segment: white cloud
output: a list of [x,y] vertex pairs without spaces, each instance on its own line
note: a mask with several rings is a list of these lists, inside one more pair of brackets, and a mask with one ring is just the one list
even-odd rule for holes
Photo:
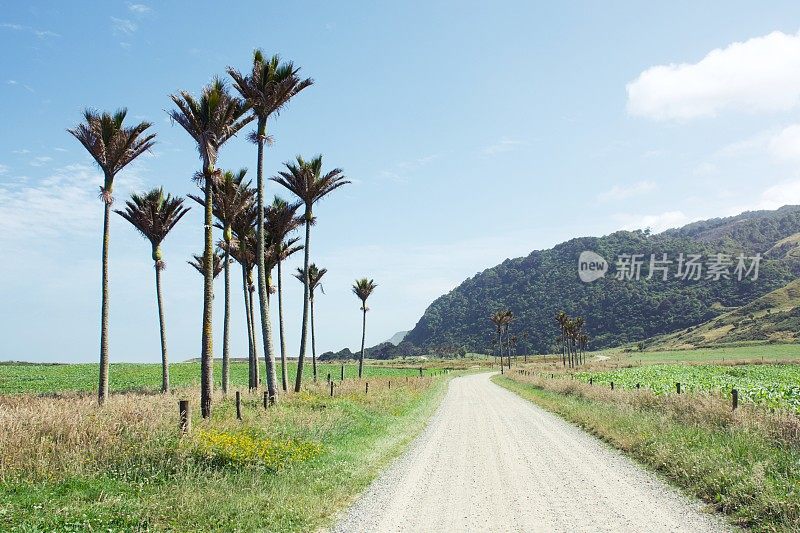
[[612,188],[597,195],[597,199],[602,202],[613,201],[618,201],[649,192],[656,188],[655,182],[651,181],[641,181],[625,186],[615,185]]
[[713,50],[697,63],[685,63],[653,66],[644,71],[626,86],[628,97],[628,113],[658,120],[685,119],[716,116],[719,112],[735,109],[750,112],[775,112],[793,109],[800,104],[800,34],[787,34],[776,31],[767,35],[750,39],[744,42],[734,42],[726,47]]
[[800,158],[800,124],[794,124],[783,129],[771,138],[768,145],[769,152],[774,156],[780,159],[795,159]]
[[127,19],[122,19],[111,16],[112,25],[112,29],[116,32],[121,33],[127,35],[131,35],[136,32],[138,28],[137,24]]
[[148,6],[143,4],[134,4],[128,3],[128,8],[132,13],[141,14],[149,13],[152,9]]
[[[0,183],[0,225],[4,230],[0,234],[0,246],[4,247],[15,239],[36,240],[38,248],[46,249],[48,245],[41,240],[73,234],[87,234],[96,230],[98,221],[102,216],[102,204],[98,197],[99,187],[102,183],[102,176],[95,168],[81,164],[74,164],[57,169],[49,176],[30,185],[26,179],[17,180],[17,183]],[[117,198],[142,185],[141,181],[134,175],[128,174],[117,178],[115,185]]]
[[41,167],[45,165],[47,163],[52,160],[52,158],[48,156],[40,156],[33,159],[30,163],[31,166],[37,167]]
[[38,38],[42,39],[50,37],[59,37],[60,35],[56,33],[49,30],[42,30],[22,25],[10,23],[0,23],[0,28],[8,29],[14,31],[26,32],[30,33],[34,35]]
[[800,204],[800,179],[789,180],[770,187],[766,189],[761,193],[759,201],[754,207],[756,209],[776,209],[785,205],[795,205]]
[[717,165],[713,163],[707,162],[703,162],[696,166],[693,171],[693,175],[702,177],[706,176],[710,176],[718,174],[719,170]]
[[483,148],[481,151],[484,155],[495,155],[501,153],[513,151],[525,144],[522,141],[506,138],[502,138],[494,143]]
[[625,213],[620,213],[613,215],[614,219],[621,223],[623,229],[629,230],[644,229],[649,228],[652,232],[657,233],[668,229],[683,226],[693,220],[681,211],[669,211],[651,215],[637,215]]
[[8,172],[9,168],[7,165],[1,164],[0,165],[0,175],[5,174]]

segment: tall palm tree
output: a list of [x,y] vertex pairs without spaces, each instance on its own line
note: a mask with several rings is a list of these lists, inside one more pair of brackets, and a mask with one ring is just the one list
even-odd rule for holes
[[[320,269],[313,263],[309,265],[309,273],[308,277],[309,281],[310,305],[310,322],[311,336],[312,358],[313,380],[316,382],[318,378],[316,362],[315,337],[314,305],[315,297],[315,292],[318,287],[324,295],[324,289],[321,284],[322,279],[327,272],[325,268]],[[301,283],[304,282],[304,274],[303,269],[298,268],[295,276]]]
[[[218,180],[212,183],[214,188],[212,212],[217,220],[215,226],[223,231],[223,240],[224,246],[220,246],[224,253],[224,269],[225,277],[223,343],[222,384],[223,393],[227,393],[229,386],[230,360],[229,334],[230,322],[230,250],[233,237],[232,226],[235,221],[250,204],[253,193],[249,182],[244,181],[247,169],[241,169],[237,172],[227,170],[221,173]],[[205,198],[190,194],[188,197],[205,207]]]
[[[301,204],[298,202],[290,204],[276,195],[271,205],[266,208],[265,217],[265,229],[270,238],[271,242],[279,247],[279,260],[277,264],[277,284],[279,327],[279,334],[281,365],[281,384],[284,391],[288,391],[288,379],[284,322],[283,315],[282,280],[282,273],[281,264],[286,257],[291,254],[289,247],[285,246],[285,241],[288,235],[303,223],[303,219],[295,215]],[[302,247],[295,247],[294,251],[298,251]]]
[[253,296],[255,289],[253,281],[253,270],[255,266],[256,235],[255,226],[258,216],[255,204],[255,197],[253,193],[248,200],[246,209],[237,217],[232,225],[234,239],[230,244],[230,254],[240,264],[242,272],[242,283],[248,339],[249,373],[249,387],[252,391],[258,387],[258,362],[254,315]]
[[83,145],[103,172],[104,182],[100,189],[100,195],[104,203],[104,211],[102,259],[101,331],[98,400],[101,405],[108,396],[109,353],[108,338],[109,304],[108,273],[108,260],[110,237],[110,215],[113,198],[113,188],[115,176],[126,166],[154,145],[156,134],[146,132],[152,125],[148,122],[143,122],[131,127],[124,126],[127,110],[123,108],[112,114],[105,112],[101,113],[88,109],[84,111],[84,122],[67,131]]
[[313,80],[299,78],[299,69],[290,62],[282,63],[279,55],[273,55],[270,59],[266,59],[263,52],[258,49],[254,51],[252,66],[249,73],[243,74],[236,69],[230,67],[226,70],[233,80],[236,88],[251,108],[254,116],[257,120],[257,128],[251,138],[257,145],[257,206],[258,212],[256,260],[258,272],[258,285],[262,331],[267,369],[267,384],[269,397],[273,402],[277,392],[274,350],[269,312],[267,284],[267,276],[265,268],[266,246],[264,231],[264,195],[263,163],[264,147],[269,139],[267,135],[267,122],[272,115],[277,116],[293,97],[306,88],[313,84]]
[[[186,262],[195,269],[199,274],[204,276],[205,272],[205,264],[204,255],[192,255],[192,260]],[[216,278],[223,270],[223,260],[221,255],[216,250],[212,256],[213,268],[213,277]]]
[[[304,255],[304,273],[308,273],[310,254],[310,227],[315,222],[312,209],[314,204],[337,188],[349,183],[343,174],[341,169],[336,168],[323,175],[322,170],[322,156],[319,155],[308,161],[297,155],[296,162],[285,162],[286,169],[270,179],[282,185],[298,197],[305,207],[304,216],[305,232]],[[310,296],[309,285],[307,275],[304,275],[304,296],[300,351],[298,357],[295,391],[299,393],[302,383],[302,374],[306,348],[309,305]]]
[[155,263],[156,294],[159,319],[161,347],[162,353],[162,392],[167,392],[169,388],[169,375],[166,336],[161,285],[161,272],[166,265],[162,257],[161,244],[170,231],[190,209],[183,206],[183,198],[164,194],[163,188],[155,188],[143,195],[133,194],[126,204],[125,210],[114,211],[127,220],[146,238],[150,241],[152,249],[152,258]]
[[362,335],[361,350],[359,360],[358,376],[360,380],[362,376],[363,363],[365,347],[366,314],[368,310],[366,303],[368,298],[377,286],[372,279],[362,278],[356,280],[352,288],[353,293],[361,300],[362,304],[361,308],[362,312]]
[[514,318],[513,312],[510,310],[504,310],[502,323],[503,327],[503,332],[506,338],[506,357],[508,365],[508,368],[511,368],[511,351],[509,333],[509,329],[510,325]]
[[501,373],[502,375],[504,367],[503,364],[503,353],[502,332],[505,319],[504,311],[498,311],[490,315],[489,319],[492,323],[495,326],[498,338],[498,346],[500,361],[500,365]]
[[201,371],[201,413],[204,419],[211,416],[211,396],[213,388],[213,350],[212,327],[213,285],[212,259],[214,247],[212,228],[213,184],[221,175],[216,166],[218,153],[223,144],[253,119],[247,115],[249,107],[246,103],[230,94],[221,79],[215,79],[203,89],[199,100],[185,90],[169,96],[178,108],[168,112],[173,121],[178,123],[195,140],[202,162],[202,169],[199,176],[205,194],[204,239],[205,243],[204,254],[204,298],[202,332]]

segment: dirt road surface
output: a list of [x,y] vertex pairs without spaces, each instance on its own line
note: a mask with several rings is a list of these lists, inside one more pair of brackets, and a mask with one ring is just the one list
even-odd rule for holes
[[720,518],[703,512],[701,504],[682,495],[632,461],[575,426],[491,382],[489,373],[452,379],[442,403],[423,433],[393,465],[375,481],[333,528],[333,532],[443,532],[528,531],[699,532],[726,531],[726,526]]

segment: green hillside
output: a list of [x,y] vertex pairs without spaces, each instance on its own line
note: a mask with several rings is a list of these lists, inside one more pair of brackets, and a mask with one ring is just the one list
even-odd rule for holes
[[[603,237],[576,238],[547,250],[534,251],[526,257],[509,259],[466,280],[454,290],[434,301],[398,348],[401,352],[428,351],[444,346],[462,347],[469,351],[488,352],[493,349],[494,333],[488,320],[490,313],[502,308],[511,309],[516,317],[510,331],[519,337],[518,351],[533,353],[551,351],[559,331],[553,317],[558,310],[586,317],[591,349],[616,346],[694,327],[747,304],[789,283],[800,275],[800,206],[786,206],[778,210],[749,212],[733,217],[707,220],[657,234],[646,231],[619,231]],[[642,279],[618,280],[615,276],[615,262],[619,254],[643,254],[649,264],[650,254],[664,255],[676,261],[679,254],[702,254],[705,260],[721,253],[732,256],[762,254],[758,280],[712,279],[686,280],[674,277],[675,264],[665,281],[659,274],[648,280],[644,268]],[[610,270],[605,277],[587,284],[578,278],[578,256],[585,250],[597,252],[609,262]],[[758,335],[773,335],[760,329]]]
[[686,349],[704,347],[721,346],[746,342],[797,342],[800,329],[800,280],[796,280],[739,308],[721,315],[701,325],[653,339],[652,346],[661,349]]

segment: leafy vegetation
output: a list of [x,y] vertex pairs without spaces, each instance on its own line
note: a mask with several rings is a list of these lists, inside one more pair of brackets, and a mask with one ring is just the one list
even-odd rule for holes
[[[415,327],[396,350],[408,353],[424,353],[442,345],[463,347],[468,351],[491,352],[494,334],[486,328],[486,317],[498,309],[511,309],[516,318],[512,334],[528,333],[527,338],[519,338],[520,353],[553,353],[560,328],[552,319],[559,310],[586,318],[585,328],[593,349],[616,346],[695,326],[751,301],[792,281],[800,272],[800,259],[791,252],[797,244],[780,242],[800,232],[800,207],[788,206],[774,211],[749,212],[735,217],[705,221],[655,235],[645,231],[621,231],[600,238],[590,237],[574,239],[548,250],[535,251],[526,257],[506,260],[501,264],[477,274],[431,304]],[[619,254],[644,254],[644,258],[665,253],[673,260],[680,254],[698,253],[707,258],[721,252],[732,255],[763,253],[758,280],[684,280],[672,277],[621,281],[610,274],[591,283],[581,282],[577,275],[577,258],[585,249],[594,251],[613,264]]]
[[737,365],[733,366],[711,365],[653,365],[625,368],[617,370],[576,372],[575,377],[584,382],[591,380],[595,385],[608,385],[612,382],[618,387],[631,389],[639,385],[658,394],[677,392],[676,383],[680,383],[683,392],[714,391],[729,397],[731,389],[737,389],[741,398],[775,409],[787,409],[800,413],[800,366],[796,365]]

